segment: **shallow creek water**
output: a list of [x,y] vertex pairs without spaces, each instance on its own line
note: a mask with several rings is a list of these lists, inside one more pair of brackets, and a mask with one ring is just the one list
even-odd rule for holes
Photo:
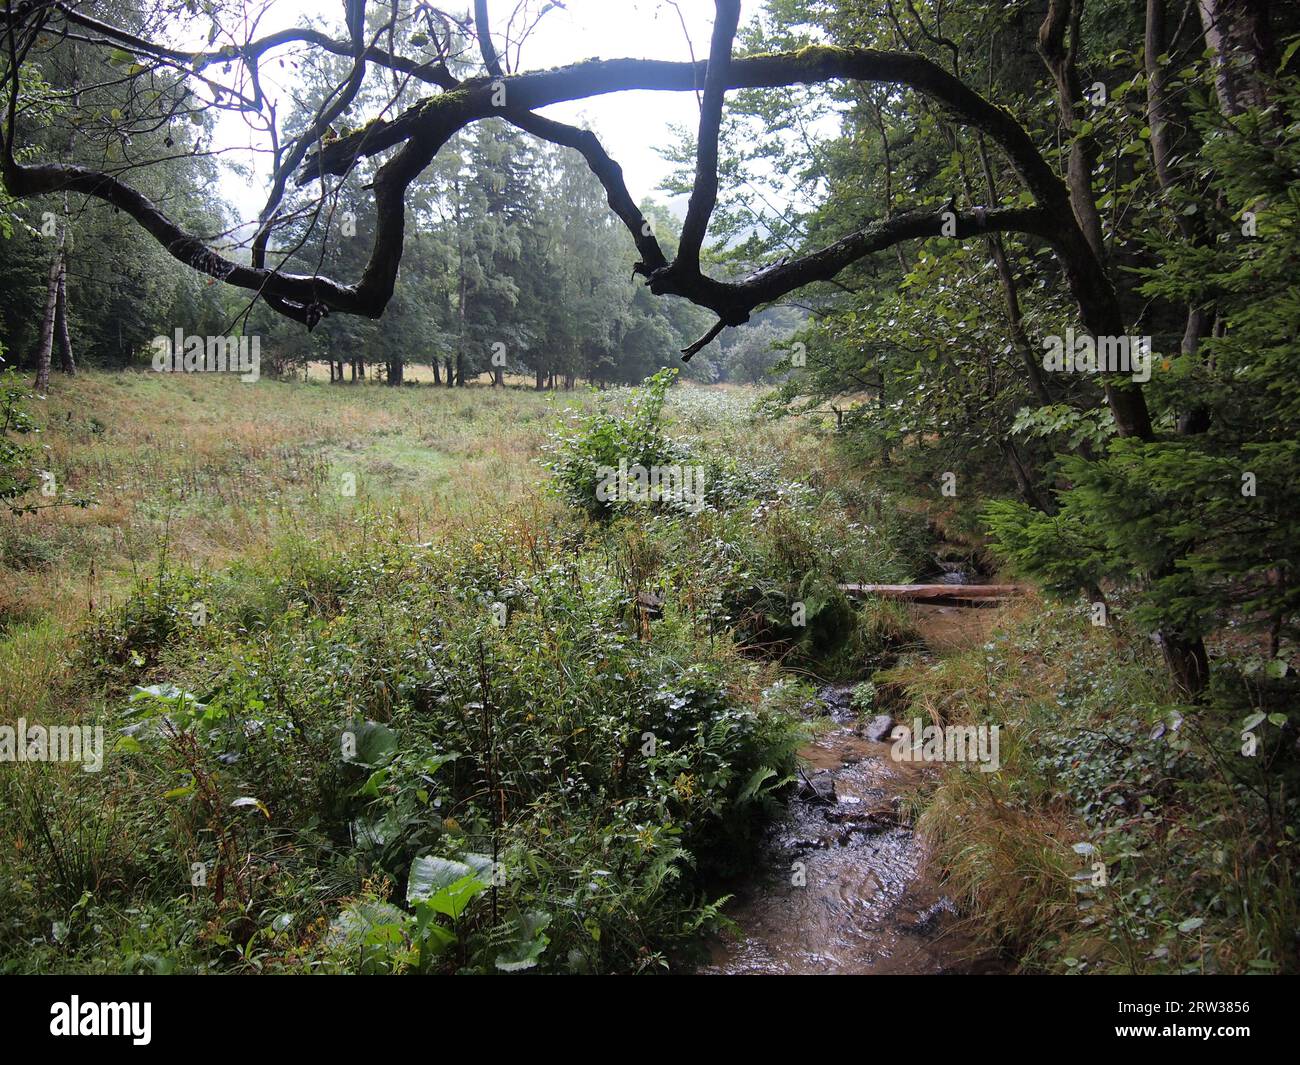
[[[955,926],[956,909],[927,867],[924,843],[904,820],[898,798],[920,774],[936,769],[891,760],[887,731],[881,742],[866,738],[871,722],[859,720],[849,708],[852,686],[829,685],[817,694],[835,724],[801,752],[806,783],[769,831],[754,877],[737,888],[727,911],[737,930],[712,942],[705,973],[736,974],[903,974],[981,972],[994,968],[988,961],[973,960],[968,938]],[[928,647],[939,653],[985,639],[993,611],[950,607],[912,606],[914,618]]]

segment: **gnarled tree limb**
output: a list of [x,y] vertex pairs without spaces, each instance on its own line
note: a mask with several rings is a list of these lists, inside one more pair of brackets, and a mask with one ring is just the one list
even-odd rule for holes
[[[319,132],[294,142],[281,161],[295,163],[300,184],[347,173],[360,158],[399,148],[379,170],[374,183],[377,221],[372,252],[359,282],[349,285],[323,277],[286,274],[266,267],[264,238],[250,267],[229,260],[167,218],[158,207],[115,176],[63,164],[20,164],[10,157],[2,162],[7,190],[20,197],[69,189],[97,197],[127,211],[179,260],[213,276],[264,295],[282,312],[311,324],[326,309],[378,318],[391,297],[402,252],[406,190],[451,135],[471,123],[497,115],[541,137],[578,149],[606,189],[611,206],[630,231],[643,259],[639,267],[653,293],[678,295],[715,312],[723,326],[743,323],[754,309],[814,281],[828,280],[850,263],[883,248],[944,232],[939,211],[915,211],[892,216],[813,253],[770,267],[738,282],[722,282],[699,273],[697,235],[705,228],[716,197],[716,131],[726,90],[851,80],[909,88],[923,94],[1001,148],[1037,203],[1034,208],[955,213],[955,237],[1012,229],[1048,239],[1058,254],[1087,328],[1098,336],[1122,332],[1118,301],[1096,245],[1076,220],[1071,193],[1016,119],[925,56],[909,52],[814,45],[795,52],[731,58],[738,0],[718,0],[718,18],[707,63],[683,63],[625,59],[591,60],[558,69],[503,75],[489,36],[483,56],[490,75],[457,83],[440,63],[430,67],[386,53],[354,34],[346,46],[302,29],[262,38],[232,52],[182,53],[194,64],[241,58],[252,64],[278,44],[300,41],[354,57],[353,77],[370,62],[407,72],[445,90],[387,121],[378,120],[307,155]],[[626,90],[693,91],[705,85],[701,144],[705,158],[698,166],[683,255],[668,263],[627,191],[620,170],[591,133],[530,113],[539,107]],[[1139,388],[1108,380],[1106,389],[1121,433],[1149,436],[1151,428]],[[93,28],[107,40],[170,60],[181,56],[103,23]],[[46,18],[52,4],[30,4],[9,9],[9,41],[13,43],[15,23]],[[1058,21],[1078,10],[1067,0],[1053,0],[1046,52],[1056,45]],[[264,228],[274,217],[285,186],[277,180],[263,218]],[[476,4],[482,49],[487,25],[485,4]],[[60,4],[64,17],[83,18],[75,10]]]
[[699,258],[710,218],[716,203],[718,184],[718,144],[725,94],[727,90],[732,47],[739,20],[740,0],[715,0],[716,11],[709,56],[706,68],[697,139],[695,178],[682,228],[675,268],[689,274],[699,272]]

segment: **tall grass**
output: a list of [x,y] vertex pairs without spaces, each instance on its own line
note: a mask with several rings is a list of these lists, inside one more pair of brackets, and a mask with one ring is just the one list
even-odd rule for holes
[[952,770],[912,799],[919,824],[950,887],[964,904],[980,942],[1002,949],[1026,971],[1160,973],[1295,971],[1297,899],[1292,871],[1295,831],[1274,813],[1294,809],[1294,764],[1280,736],[1271,737],[1255,763],[1241,757],[1242,688],[1223,686],[1206,705],[1174,712],[1176,697],[1151,642],[1117,624],[1095,629],[1080,610],[1024,604],[1005,613],[999,631],[984,645],[901,671],[912,701],[907,713],[938,724],[998,724],[1001,728],[1000,772]]
[[[101,501],[87,512],[45,511],[39,521],[59,534],[60,551],[29,570],[11,567],[0,682],[6,701],[74,719],[93,714],[123,739],[101,775],[72,789],[57,770],[8,778],[0,842],[23,856],[0,874],[0,958],[7,967],[117,970],[491,967],[500,953],[535,949],[510,938],[546,921],[549,969],[637,971],[662,967],[717,918],[716,901],[700,893],[701,875],[742,859],[774,791],[791,777],[800,732],[787,710],[764,700],[781,671],[761,639],[801,590],[893,571],[886,517],[871,540],[845,542],[850,518],[839,486],[804,464],[817,452],[806,425],[753,423],[746,396],[673,393],[668,426],[717,476],[716,504],[700,516],[637,511],[600,527],[544,489],[539,445],[565,406],[592,400],[515,392],[87,375],[50,402],[47,438],[60,482]],[[397,905],[416,860],[473,858],[502,855],[511,873],[471,915],[440,932],[456,942],[452,954],[430,956],[428,929]],[[357,921],[390,920],[391,952],[355,951]],[[341,736],[369,736],[362,766],[339,758]],[[660,593],[663,608],[646,613],[639,592]],[[729,450],[747,434],[750,456],[739,464]],[[883,641],[888,626],[862,630]]]

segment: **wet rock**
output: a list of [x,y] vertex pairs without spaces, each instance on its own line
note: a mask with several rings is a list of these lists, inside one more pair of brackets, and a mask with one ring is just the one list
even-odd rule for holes
[[813,803],[831,805],[837,803],[837,796],[835,782],[833,776],[827,772],[817,773],[813,778],[802,777],[799,792],[800,798]]
[[851,686],[843,685],[827,685],[816,691],[816,700],[823,708],[820,712],[824,714],[828,714],[838,721],[846,721],[851,719],[855,716],[852,705],[853,699],[853,690]]
[[833,711],[840,710],[847,710],[852,704],[852,689],[841,685],[827,685],[816,691],[816,698],[827,706]]
[[894,726],[894,722],[892,716],[888,714],[881,714],[873,717],[866,723],[863,729],[863,734],[866,739],[873,742],[883,742],[887,740]]
[[853,829],[867,833],[882,832],[897,826],[898,822],[897,813],[888,805],[867,809],[844,809],[840,808],[825,810],[824,817],[832,823],[852,825]]
[[959,585],[971,583],[965,568],[965,564],[960,561],[939,561],[940,572],[939,583]]
[[903,931],[924,936],[932,935],[937,929],[943,914],[956,914],[956,908],[952,900],[945,896],[923,910],[918,914],[915,921],[899,924]]

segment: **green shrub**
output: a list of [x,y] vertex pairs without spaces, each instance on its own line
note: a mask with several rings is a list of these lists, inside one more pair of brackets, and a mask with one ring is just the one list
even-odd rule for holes
[[[234,582],[172,576],[150,582],[87,636],[110,651],[112,681],[166,679],[139,690],[119,711],[121,769],[129,769],[141,820],[167,826],[158,843],[170,856],[154,888],[163,894],[184,895],[187,870],[197,861],[222,880],[225,898],[200,897],[210,921],[180,964],[242,965],[271,942],[326,965],[381,971],[475,970],[534,967],[567,971],[627,971],[664,965],[668,951],[689,946],[717,913],[700,886],[746,859],[774,793],[791,780],[799,734],[791,716],[747,696],[749,665],[670,630],[649,639],[628,627],[622,590],[598,555],[569,556],[544,544],[527,552],[504,530],[487,542],[443,542],[419,548],[376,537],[303,582],[300,562],[262,577],[269,592],[254,596],[255,574],[247,567]],[[497,862],[488,888],[470,890],[456,913],[410,889],[415,871],[476,860],[478,854]],[[334,929],[313,947],[276,928],[288,877],[313,882]],[[232,623],[251,596],[263,605],[286,603],[264,626]],[[202,632],[185,625],[186,603],[201,592],[211,619]],[[402,905],[362,886],[383,881],[395,885]],[[310,588],[330,587],[328,617]],[[381,909],[392,922],[357,933]]]
[[[617,413],[605,406],[593,412],[574,412],[563,426],[551,434],[546,463],[563,498],[595,518],[604,519],[633,505],[631,500],[599,497],[610,471],[639,466],[643,468],[685,466],[692,462],[688,449],[666,437],[663,425],[663,409],[666,392],[676,378],[677,371],[665,369],[648,378],[643,386],[627,393],[624,412]],[[689,501],[663,499],[654,501],[660,507],[685,509]]]

